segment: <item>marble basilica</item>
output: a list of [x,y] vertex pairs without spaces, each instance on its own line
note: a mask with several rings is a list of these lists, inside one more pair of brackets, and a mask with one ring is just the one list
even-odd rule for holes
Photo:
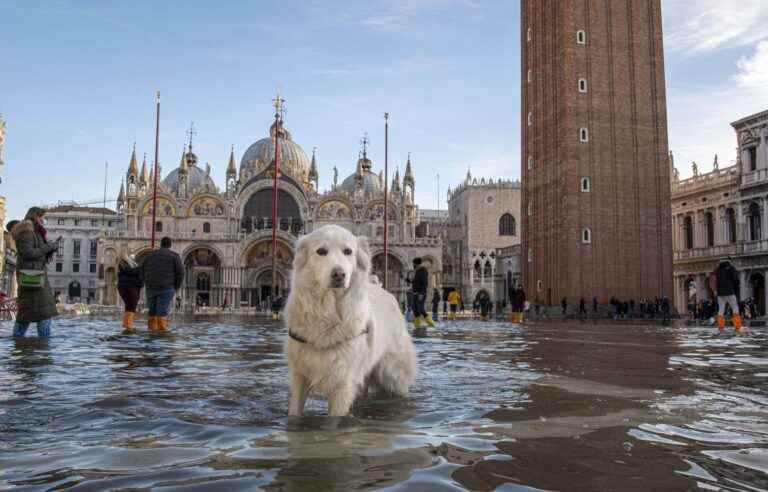
[[[280,295],[289,290],[295,239],[325,224],[337,224],[370,239],[374,273],[383,280],[384,174],[375,172],[365,141],[352,173],[339,183],[337,169],[333,167],[333,186],[323,193],[318,190],[319,167],[314,150],[310,159],[283,124],[272,123],[268,136],[248,146],[237,167],[234,147],[230,153],[225,174],[225,189],[219,189],[213,179],[210,165],[201,166],[190,141],[184,148],[177,168],[158,181],[156,222],[152,223],[152,175],[145,160],[139,168],[134,148],[117,202],[120,228],[103,233],[99,246],[99,296],[102,304],[115,305],[120,301],[116,291],[117,262],[121,251],[128,249],[140,261],[149,249],[153,226],[158,237],[169,236],[174,240],[173,249],[181,255],[186,271],[184,285],[179,294],[186,309],[196,305],[250,307],[262,304],[272,295],[272,207],[274,176],[275,138],[278,133],[279,151],[277,234],[277,282]],[[442,268],[442,238],[417,236],[419,212],[414,200],[415,177],[409,156],[402,179],[396,170],[389,191],[389,289],[403,301],[414,257],[423,257],[430,267],[432,285],[440,285]]]

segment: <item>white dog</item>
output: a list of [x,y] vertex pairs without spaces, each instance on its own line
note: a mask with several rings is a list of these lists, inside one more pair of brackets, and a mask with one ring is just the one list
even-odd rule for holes
[[328,397],[329,416],[346,416],[359,393],[368,382],[376,389],[405,397],[416,376],[417,362],[411,338],[405,327],[405,321],[395,297],[370,281],[371,260],[367,240],[363,237],[357,238],[341,226],[327,225],[301,238],[298,242],[293,267],[292,288],[285,309],[285,320],[290,334],[285,347],[291,374],[291,392],[289,410],[291,416],[302,415],[308,393],[315,392]]

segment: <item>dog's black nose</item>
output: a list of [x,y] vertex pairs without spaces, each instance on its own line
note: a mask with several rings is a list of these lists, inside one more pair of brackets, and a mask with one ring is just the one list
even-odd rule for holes
[[331,276],[332,280],[339,282],[345,280],[346,274],[343,269],[337,268],[332,270]]

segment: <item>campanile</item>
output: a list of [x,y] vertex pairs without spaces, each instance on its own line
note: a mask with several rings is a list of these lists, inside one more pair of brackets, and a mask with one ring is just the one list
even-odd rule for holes
[[521,0],[522,61],[522,262],[523,280],[528,298],[553,306],[566,296],[571,306],[583,296],[589,303],[594,296],[603,304],[613,295],[623,300],[672,296],[672,258],[670,190],[663,46],[660,0]]

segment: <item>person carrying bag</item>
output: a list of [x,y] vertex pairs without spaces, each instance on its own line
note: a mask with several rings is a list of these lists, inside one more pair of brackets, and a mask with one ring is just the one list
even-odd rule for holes
[[16,244],[17,251],[18,311],[13,331],[13,337],[24,337],[29,326],[33,322],[37,324],[38,337],[47,337],[51,336],[52,319],[58,315],[55,299],[50,287],[46,270],[46,266],[52,256],[59,249],[60,237],[55,242],[48,242],[44,218],[46,211],[38,207],[31,207],[27,213],[24,219],[13,227],[11,234]]

